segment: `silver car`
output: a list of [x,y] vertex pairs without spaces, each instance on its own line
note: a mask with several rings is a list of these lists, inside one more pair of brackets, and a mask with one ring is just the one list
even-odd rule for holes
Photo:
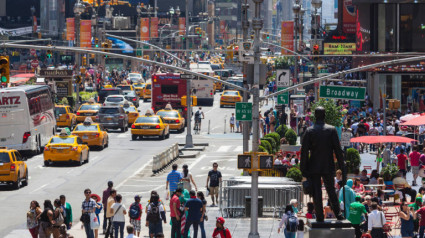
[[129,103],[125,97],[123,96],[125,95],[111,95],[106,98],[104,104],[103,102],[103,106],[121,106],[127,103]]

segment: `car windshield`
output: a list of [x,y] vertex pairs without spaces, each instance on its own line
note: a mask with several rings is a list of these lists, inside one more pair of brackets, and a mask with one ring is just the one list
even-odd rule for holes
[[109,97],[105,100],[108,102],[120,102],[124,100],[122,97]]
[[9,163],[10,161],[10,157],[8,153],[0,153],[0,163]]
[[135,107],[126,107],[128,108],[124,107],[123,108],[124,110],[130,112],[136,112],[137,111]]
[[139,78],[142,76],[140,74],[134,73],[130,73],[129,76],[131,78],[136,77],[134,78]]
[[100,114],[117,114],[119,113],[119,109],[117,108],[101,108],[99,111]]
[[223,93],[223,95],[228,96],[239,96],[238,93],[239,92],[233,91],[227,91]]
[[99,110],[100,106],[98,105],[82,105],[79,110]]
[[58,144],[62,143],[69,144],[73,144],[75,140],[75,137],[53,137],[50,142],[50,144]]
[[147,89],[151,89],[151,84],[148,84],[144,87]]
[[128,92],[124,92],[125,97],[126,96],[130,96],[135,97],[135,92],[131,91],[126,91]]
[[163,117],[177,118],[178,117],[178,113],[174,111],[160,111],[156,114]]
[[120,95],[120,91],[115,89],[111,90],[109,89],[105,89],[107,90],[102,90],[99,92],[99,96],[108,97],[106,96],[113,95]]
[[137,118],[137,119],[135,123],[159,123],[159,118],[157,117],[141,117]]
[[55,107],[55,111],[54,109],[55,115],[67,114],[66,113],[66,109],[63,107]]
[[132,90],[131,87],[132,86],[121,85],[123,86],[117,86],[117,87],[122,89],[123,90]]
[[142,83],[137,83],[133,84],[135,87],[144,87],[144,84]]
[[96,125],[78,125],[75,129],[74,131],[98,131],[98,126]]

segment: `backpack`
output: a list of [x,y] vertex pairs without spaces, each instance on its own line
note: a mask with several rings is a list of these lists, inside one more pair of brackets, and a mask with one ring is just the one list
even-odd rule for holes
[[156,223],[160,222],[160,215],[159,208],[159,204],[157,205],[152,204],[154,203],[150,203],[150,209],[147,215],[147,220],[151,223]]
[[133,203],[130,207],[129,211],[129,215],[131,219],[138,219],[140,217],[141,211],[139,204]]
[[194,118],[199,118],[200,116],[200,111],[198,111],[200,110],[196,111],[194,116],[196,117]]
[[295,213],[292,213],[288,214],[288,216],[286,226],[286,230],[290,232],[296,232],[297,230],[298,225],[297,227],[298,218],[293,214]]

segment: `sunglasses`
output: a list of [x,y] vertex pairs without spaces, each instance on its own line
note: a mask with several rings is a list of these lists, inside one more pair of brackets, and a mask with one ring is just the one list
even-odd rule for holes
[[87,192],[84,193],[86,194],[91,194],[91,192],[89,191]]

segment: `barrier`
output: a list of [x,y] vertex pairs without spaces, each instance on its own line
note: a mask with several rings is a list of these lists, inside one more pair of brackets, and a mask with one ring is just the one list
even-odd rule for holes
[[178,158],[179,152],[179,150],[178,143],[176,143],[171,146],[162,152],[154,156],[153,157],[152,168],[152,172],[156,174],[157,173],[163,170]]

